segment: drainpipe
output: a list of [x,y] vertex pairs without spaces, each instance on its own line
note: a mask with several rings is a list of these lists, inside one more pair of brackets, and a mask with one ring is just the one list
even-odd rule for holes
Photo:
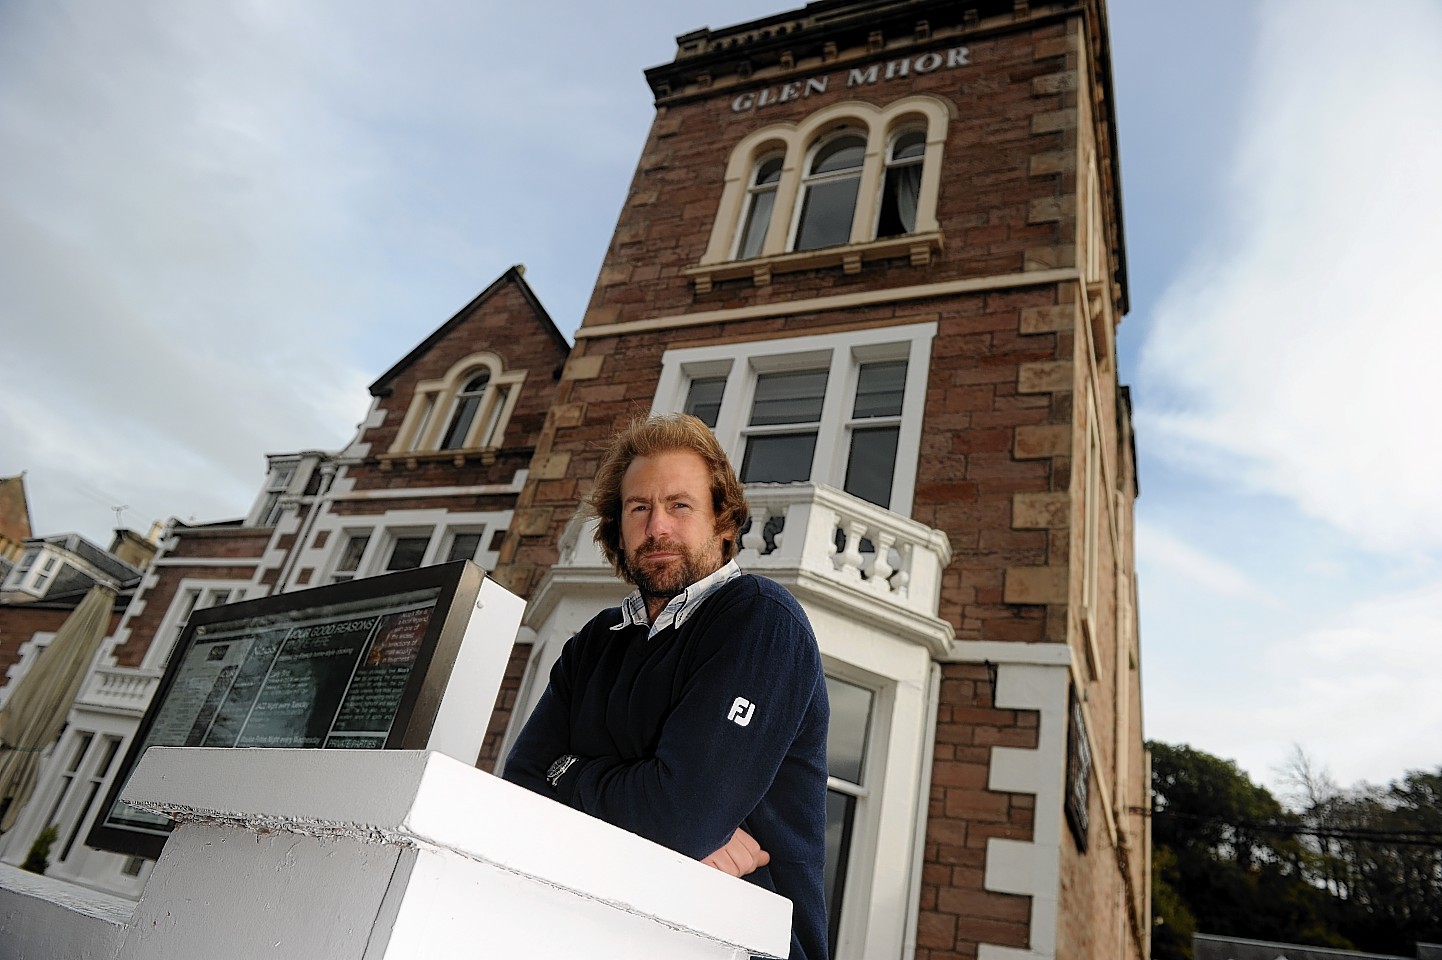
[[919,905],[922,883],[926,833],[930,804],[930,786],[932,777],[941,676],[941,666],[933,661],[930,666],[924,742],[913,841],[913,856],[907,895],[908,912],[900,956],[900,960],[910,960],[916,956],[916,941],[919,918]]

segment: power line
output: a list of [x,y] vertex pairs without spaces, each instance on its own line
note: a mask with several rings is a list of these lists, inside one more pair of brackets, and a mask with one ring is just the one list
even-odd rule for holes
[[1310,836],[1322,839],[1348,840],[1386,845],[1433,847],[1442,849],[1442,831],[1420,830],[1387,830],[1363,828],[1344,829],[1323,827],[1309,827],[1303,824],[1288,824],[1247,821],[1236,821],[1213,817],[1206,817],[1167,810],[1154,810],[1153,817],[1169,817],[1190,822],[1285,836]]

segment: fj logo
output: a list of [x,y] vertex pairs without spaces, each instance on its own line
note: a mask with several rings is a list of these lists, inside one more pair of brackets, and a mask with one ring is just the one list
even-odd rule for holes
[[728,719],[742,727],[749,725],[755,710],[755,705],[744,698],[738,696],[733,702],[728,715]]

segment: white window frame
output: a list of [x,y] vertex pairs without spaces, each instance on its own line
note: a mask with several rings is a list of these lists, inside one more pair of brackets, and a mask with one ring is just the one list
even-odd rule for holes
[[864,770],[865,796],[858,796],[847,874],[844,884],[835,960],[855,960],[900,954],[910,910],[908,888],[912,881],[917,845],[925,843],[925,816],[917,817],[928,799],[922,793],[931,773],[925,768],[935,733],[935,722],[929,697],[934,696],[934,667],[927,652],[911,643],[844,619],[844,613],[808,605],[827,676],[871,689],[874,697]]
[[[767,225],[762,237],[762,247],[753,256],[759,255],[765,248],[765,241],[769,237],[775,208],[779,197],[781,179],[785,174],[784,152],[774,149],[761,152],[752,165],[742,210],[736,226],[730,259],[750,259],[744,253],[745,230],[752,212],[762,195],[771,195],[771,211],[766,217]],[[783,161],[777,180],[762,184],[756,182],[763,167],[777,159]]]
[[935,322],[784,339],[667,350],[662,359],[662,370],[652,408],[654,414],[683,410],[691,380],[726,375],[727,381],[714,433],[735,464],[740,464],[757,373],[812,369],[823,363],[830,369],[812,469],[811,480],[843,489],[853,408],[859,366],[863,362],[906,359],[908,366],[889,510],[909,517],[914,495],[932,340],[938,328]]
[[387,569],[399,540],[423,539],[427,541],[422,553],[420,562],[414,567],[407,567],[401,569],[417,569],[434,564],[437,558],[439,543],[438,530],[432,525],[406,525],[386,526],[378,530],[367,550],[371,560],[371,575],[381,575],[400,571]]
[[[422,453],[454,454],[483,449],[495,449],[502,446],[505,432],[518,401],[527,372],[523,370],[505,371],[502,358],[484,350],[457,361],[442,377],[418,383],[389,453],[400,456]],[[484,369],[490,374],[479,408],[471,422],[465,439],[459,447],[444,449],[440,446],[458,409],[460,395],[467,384]]]
[[[869,186],[867,175],[870,157],[869,131],[866,126],[841,125],[816,138],[807,148],[793,208],[786,247],[788,251],[807,252],[841,244],[830,244],[801,251],[797,249],[803,212],[809,194],[814,188],[845,180],[856,179],[856,189],[852,212],[852,223],[847,239],[841,243],[858,242],[869,238],[860,233],[859,228],[863,221],[857,216],[863,204],[863,192]],[[827,146],[837,139],[861,139],[863,152],[861,165],[823,173],[812,173],[811,169],[819,153]]]
[[435,554],[434,562],[452,562],[444,558],[448,558],[457,537],[463,535],[478,535],[479,539],[476,550],[472,556],[460,558],[480,562],[476,559],[486,552],[486,538],[488,531],[485,523],[475,525],[461,525],[444,528],[439,547]]

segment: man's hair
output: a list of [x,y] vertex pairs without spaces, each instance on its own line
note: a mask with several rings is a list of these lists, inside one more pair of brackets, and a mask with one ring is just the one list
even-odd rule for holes
[[702,458],[708,468],[716,530],[731,532],[722,545],[722,562],[729,562],[739,550],[739,531],[750,515],[743,489],[724,451],[709,428],[698,418],[683,413],[636,418],[614,438],[598,470],[586,503],[599,522],[594,539],[618,574],[624,577],[624,549],[621,542],[621,481],[634,458],[678,450],[694,452]]

